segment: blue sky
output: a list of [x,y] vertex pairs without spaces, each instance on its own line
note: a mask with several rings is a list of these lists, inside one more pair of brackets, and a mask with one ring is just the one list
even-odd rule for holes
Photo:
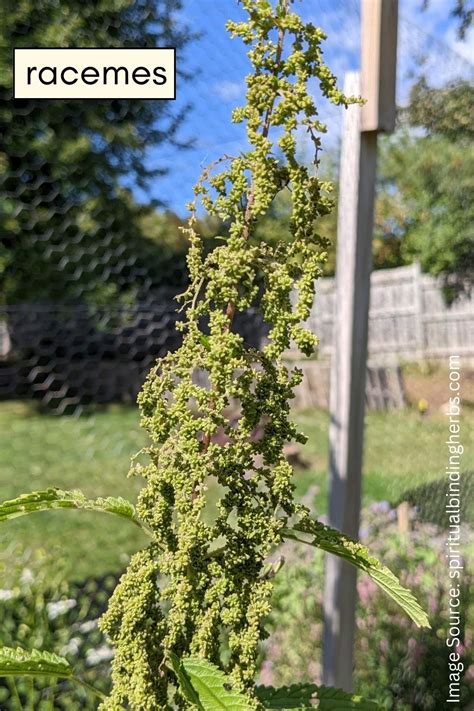
[[[185,0],[181,17],[195,30],[203,34],[200,39],[187,47],[184,57],[179,57],[178,62],[194,75],[190,81],[177,81],[177,105],[191,104],[191,109],[181,132],[182,137],[194,138],[195,147],[182,152],[169,146],[149,150],[146,162],[152,166],[160,165],[169,169],[168,175],[158,179],[150,194],[165,201],[169,208],[181,215],[185,214],[184,204],[192,195],[191,189],[202,167],[224,152],[232,153],[245,148],[245,140],[241,126],[230,124],[230,114],[233,107],[243,103],[245,91],[244,76],[250,70],[244,46],[239,39],[231,40],[225,29],[225,20],[241,18],[242,12],[236,0]],[[420,59],[424,70],[436,85],[454,78],[472,76],[474,57],[474,32],[470,32],[462,43],[456,36],[456,21],[448,15],[455,0],[430,0],[429,9],[421,11],[422,0],[399,0],[400,10],[397,79],[397,102],[404,104],[414,76],[420,72]],[[296,0],[295,7],[305,19],[323,28],[329,36],[325,44],[325,59],[342,82],[344,73],[359,68],[360,19],[359,0]],[[322,102],[320,114],[330,127],[323,144],[328,148],[334,147],[338,140],[342,111]]]

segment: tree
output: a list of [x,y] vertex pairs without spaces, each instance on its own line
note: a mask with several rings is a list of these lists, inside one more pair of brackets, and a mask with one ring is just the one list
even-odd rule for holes
[[[469,292],[472,287],[474,258],[474,183],[473,179],[474,151],[469,116],[473,103],[474,89],[464,82],[437,89],[429,88],[423,80],[413,87],[409,108],[402,117],[402,129],[383,143],[380,159],[380,188],[376,212],[376,238],[383,244],[392,244],[391,259],[394,266],[418,259],[425,271],[442,278],[446,297],[449,302],[462,292]],[[425,133],[421,134],[416,129],[422,128]]]
[[474,136],[474,128],[472,120],[472,113],[474,102],[474,88],[471,83],[464,81],[455,82],[440,88],[430,88],[424,76],[411,88],[410,101],[407,111],[408,120],[410,125],[424,128],[429,135],[441,135],[453,141],[473,140]]
[[[127,100],[70,102],[31,100],[11,101],[12,65],[8,50],[0,55],[0,131],[4,138],[4,152],[0,154],[0,186],[3,208],[0,219],[3,301],[12,302],[34,299],[68,300],[85,298],[93,302],[114,299],[158,278],[159,254],[152,258],[141,225],[152,206],[137,205],[130,192],[123,187],[125,181],[147,191],[151,180],[165,173],[162,167],[148,168],[144,159],[145,149],[166,143],[180,146],[179,131],[185,112],[177,112],[172,102]],[[182,5],[181,0],[103,0],[99,3],[78,3],[74,0],[26,0],[20,4],[4,3],[0,39],[0,45],[6,48],[28,46],[134,47],[176,46],[180,55],[193,35],[177,15]]]

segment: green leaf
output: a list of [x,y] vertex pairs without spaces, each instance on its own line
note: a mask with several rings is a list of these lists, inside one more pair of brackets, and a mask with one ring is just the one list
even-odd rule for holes
[[205,335],[206,334],[201,334],[200,337],[200,341],[203,346],[209,351],[210,347],[210,340],[209,336]]
[[66,678],[73,678],[73,670],[66,659],[53,653],[35,650],[31,651],[26,651],[20,648],[0,647],[0,677],[17,675],[24,676],[42,676]]
[[106,699],[105,695],[100,691],[78,677],[74,675],[73,669],[65,658],[49,652],[37,650],[28,651],[18,648],[0,647],[0,677],[18,676],[37,677],[49,677],[67,679],[81,686],[102,700]]
[[264,707],[270,709],[280,709],[286,711],[290,709],[296,709],[317,708],[321,711],[377,711],[378,705],[371,701],[365,700],[360,696],[351,694],[338,689],[306,683],[278,688],[259,686],[255,688],[255,694]]
[[169,657],[171,667],[177,678],[181,692],[186,699],[198,707],[199,711],[202,711],[202,707],[198,695],[194,689],[190,680],[179,658],[174,653],[170,652]]
[[144,529],[149,535],[149,531],[136,515],[134,507],[130,502],[122,498],[109,497],[93,499],[89,499],[79,490],[66,491],[56,488],[51,488],[44,490],[24,494],[12,500],[0,502],[0,522],[35,512],[53,509],[82,509],[98,511],[113,514],[127,519]]
[[[314,546],[339,557],[350,563],[370,576],[378,586],[388,594],[407,614],[419,627],[430,627],[427,615],[421,607],[411,591],[403,587],[395,575],[377,559],[373,557],[365,546],[336,530],[321,523],[308,518],[304,518],[292,528],[283,529],[282,533],[284,537]],[[303,538],[300,534],[310,534],[311,540]]]
[[[227,711],[249,711],[249,703],[245,696],[232,688],[232,684],[226,675],[214,665],[207,661],[199,658],[188,657],[180,660],[180,668],[184,671],[198,698],[198,708],[202,711],[219,711],[223,708]],[[190,700],[186,693],[186,689],[182,688],[183,694]]]

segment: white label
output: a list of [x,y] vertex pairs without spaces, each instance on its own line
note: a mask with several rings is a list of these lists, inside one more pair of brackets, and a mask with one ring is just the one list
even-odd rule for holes
[[21,48],[14,50],[14,99],[95,99],[176,99],[175,48],[125,49],[73,48],[69,49]]

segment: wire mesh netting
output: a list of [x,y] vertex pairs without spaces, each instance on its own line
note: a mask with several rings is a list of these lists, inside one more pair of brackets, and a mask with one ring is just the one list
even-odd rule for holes
[[[191,2],[176,11],[177,3],[132,3],[125,12],[84,14],[82,30],[66,28],[63,44],[87,38],[84,46],[106,35],[110,45],[113,27],[117,43],[131,44],[154,15],[163,25],[140,39],[145,46],[163,38],[179,47],[178,105],[161,104],[153,109],[124,102],[102,103],[92,109],[87,104],[31,101],[7,102],[3,113],[4,135],[2,258],[3,273],[0,324],[0,399],[28,399],[57,414],[80,414],[87,405],[111,402],[133,402],[145,375],[156,358],[177,345],[174,297],[185,281],[185,243],[177,228],[185,216],[184,205],[203,166],[222,152],[239,151],[244,141],[240,127],[229,123],[230,108],[243,100],[247,62],[243,48],[226,36],[225,19],[239,16],[239,9],[232,0],[216,5],[208,2],[209,18]],[[439,84],[470,74],[470,63],[402,16],[399,35],[398,100],[405,103],[410,86],[421,71],[435,74]],[[359,4],[316,1],[301,5],[304,18],[321,23],[329,35],[327,51],[339,77],[358,64],[359,47]],[[44,29],[43,44],[61,20],[44,1],[26,18],[10,12],[4,36],[14,46],[38,43],[40,33],[34,22],[38,16]],[[321,111],[330,128],[326,144],[336,146],[341,115],[325,104]],[[167,29],[164,24],[171,16],[177,29]],[[163,206],[160,213],[149,210],[154,203]],[[135,23],[134,31],[123,31],[126,23]],[[3,87],[8,101],[9,87]]]

